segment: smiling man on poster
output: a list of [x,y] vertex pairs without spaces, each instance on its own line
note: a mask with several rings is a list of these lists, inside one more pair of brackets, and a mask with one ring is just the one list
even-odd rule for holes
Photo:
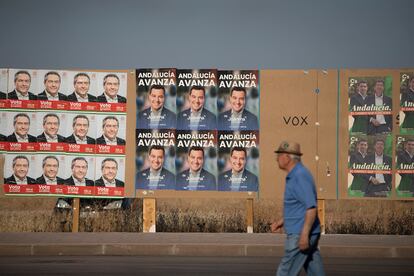
[[245,168],[247,160],[247,153],[245,148],[241,147],[235,147],[231,149],[230,155],[230,159],[231,169],[222,173],[219,177],[218,186],[218,190],[223,191],[258,191],[258,179],[256,175],[255,175]]
[[171,111],[164,106],[166,95],[166,91],[163,85],[154,85],[149,88],[148,99],[151,106],[138,113],[137,120],[137,128],[142,129],[174,129],[176,125],[176,115]]
[[60,87],[61,83],[61,79],[60,74],[54,71],[50,71],[45,74],[44,78],[44,82],[45,90],[38,95],[38,100],[60,101],[65,101],[67,100],[67,96],[59,92]]
[[54,156],[47,156],[43,159],[42,164],[43,173],[42,176],[38,177],[36,181],[37,184],[58,185],[63,185],[65,180],[57,176],[59,168],[59,160]]
[[25,113],[19,113],[14,116],[13,120],[14,132],[6,138],[8,142],[31,143],[36,143],[37,141],[36,137],[29,134],[30,122],[30,117]]
[[138,173],[136,177],[136,189],[148,189],[152,190],[161,189],[175,189],[175,175],[163,167],[165,158],[165,150],[163,146],[159,146],[155,145],[150,148],[148,154],[148,160],[150,164],[150,167]]
[[36,183],[35,179],[28,176],[27,176],[29,169],[29,160],[26,156],[20,155],[13,157],[12,165],[13,173],[10,177],[4,179],[4,184],[12,184],[21,185],[34,184]]
[[258,121],[257,117],[246,109],[246,101],[247,95],[246,88],[242,87],[232,87],[230,93],[229,101],[231,106],[231,109],[220,114],[218,120],[218,130],[258,130]]
[[190,88],[188,98],[191,107],[179,113],[177,117],[177,129],[184,130],[212,130],[216,129],[217,125],[216,120],[216,116],[211,112],[204,108],[205,98],[205,87],[201,86],[194,86]]
[[119,91],[120,81],[119,77],[115,74],[109,74],[104,77],[103,83],[104,91],[101,95],[97,97],[97,102],[118,103],[126,103],[126,98],[118,94]]
[[214,176],[203,168],[204,162],[204,151],[202,147],[191,147],[188,152],[187,162],[188,160],[189,169],[182,172],[177,175],[176,184],[176,190],[216,190],[216,180]]
[[27,71],[22,70],[17,72],[16,72],[14,76],[15,89],[12,91],[8,93],[8,99],[17,100],[36,100],[37,96],[30,92],[29,91],[31,83],[31,76],[29,72]]
[[48,113],[50,114],[46,114],[43,118],[43,127],[44,131],[41,135],[37,136],[37,140],[38,142],[51,143],[60,143],[65,142],[65,138],[62,136],[58,134],[59,129],[60,125],[60,119],[58,115],[54,113]]

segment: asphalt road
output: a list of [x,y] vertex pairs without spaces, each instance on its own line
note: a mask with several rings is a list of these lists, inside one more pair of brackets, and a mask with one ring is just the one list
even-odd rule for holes
[[[54,256],[52,257],[0,257],[0,275],[4,276],[9,275],[91,275],[157,275],[213,275],[217,276],[246,275],[274,275],[280,258],[274,257],[205,257],[147,256],[143,257],[137,256]],[[377,258],[332,258],[324,257],[324,264],[327,275],[350,275],[355,276],[362,275],[366,276],[405,275],[414,275],[414,264],[413,259]]]

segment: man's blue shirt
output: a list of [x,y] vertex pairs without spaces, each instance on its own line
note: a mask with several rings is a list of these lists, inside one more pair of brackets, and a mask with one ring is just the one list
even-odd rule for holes
[[[284,227],[287,234],[301,234],[304,223],[306,210],[308,209],[317,207],[317,195],[314,181],[312,176],[308,169],[303,166],[301,162],[298,162],[286,177],[286,184],[284,196]],[[317,217],[309,234],[315,234],[320,233],[320,225],[319,220]]]

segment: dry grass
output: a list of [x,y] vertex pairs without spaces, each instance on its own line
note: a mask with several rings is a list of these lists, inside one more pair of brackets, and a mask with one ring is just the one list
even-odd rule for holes
[[333,201],[327,201],[326,216],[326,233],[349,234],[389,234],[410,235],[414,234],[414,201],[395,201],[373,200],[347,200]]
[[[326,200],[326,233],[355,234],[391,234],[414,235],[414,201],[356,200]],[[157,217],[156,228],[158,232],[246,232],[246,202],[242,199],[230,199],[226,200],[218,199],[158,199],[157,204]],[[55,198],[1,198],[0,203],[0,232],[59,232],[71,230],[72,213],[53,212]],[[131,210],[121,211],[89,212],[81,213],[80,226],[80,231],[87,232],[142,232],[142,199],[135,199]],[[261,200],[254,203],[254,231],[260,233],[269,232],[270,224],[282,215],[282,201]]]

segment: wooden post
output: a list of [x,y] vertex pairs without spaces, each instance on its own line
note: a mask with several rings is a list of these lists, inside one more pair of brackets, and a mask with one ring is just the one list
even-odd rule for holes
[[80,208],[80,200],[79,198],[75,198],[73,199],[72,214],[73,221],[72,226],[72,233],[79,232],[79,226]]
[[246,217],[247,233],[253,233],[254,228],[253,227],[254,219],[253,202],[253,198],[248,198],[246,202]]
[[317,203],[318,207],[318,216],[320,221],[321,227],[321,233],[324,234],[325,234],[325,200],[323,199],[318,199]]
[[152,232],[152,233],[156,232],[156,202],[155,198],[144,198],[143,201],[143,232],[145,233]]

